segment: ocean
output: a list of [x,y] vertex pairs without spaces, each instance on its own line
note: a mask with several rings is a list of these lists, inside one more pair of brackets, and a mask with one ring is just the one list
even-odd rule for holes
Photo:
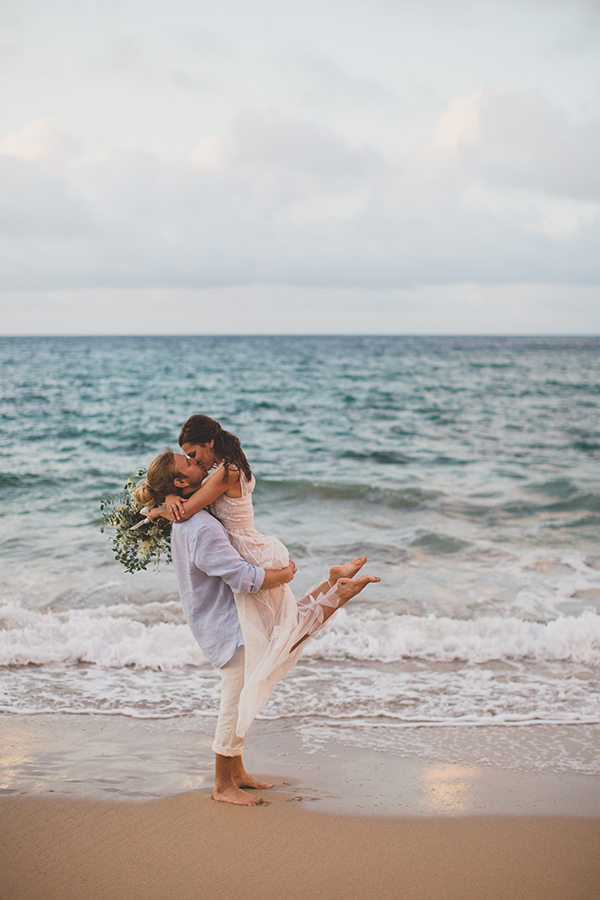
[[195,717],[216,717],[220,680],[196,645],[181,615],[173,567],[130,575],[113,559],[107,535],[100,533],[100,502],[167,445],[175,449],[180,425],[191,413],[207,413],[239,436],[256,476],[256,527],[285,541],[299,569],[292,588],[301,596],[334,564],[364,553],[370,558],[365,570],[383,578],[333,617],[331,625],[308,645],[296,669],[281,683],[260,717],[295,729],[310,752],[330,735],[349,745],[407,754],[433,752],[440,726],[465,735],[484,728],[493,755],[494,735],[535,733],[534,726],[553,725],[554,740],[529,741],[530,765],[539,770],[600,774],[600,760],[592,742],[598,730],[579,728],[574,743],[572,727],[600,724],[600,487],[600,338],[404,337],[183,337],[1,338],[0,714],[6,716],[63,713],[179,720],[188,727]]

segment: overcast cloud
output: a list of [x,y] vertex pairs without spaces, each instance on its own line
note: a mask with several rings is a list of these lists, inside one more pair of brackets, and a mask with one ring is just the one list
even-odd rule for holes
[[[212,331],[269,331],[598,332],[600,325],[600,19],[598,4],[535,0],[484,4],[460,2],[310,4],[288,8],[276,3],[203,5],[182,0],[169,4],[45,4],[25,1],[5,16],[2,61],[3,82],[13,85],[0,111],[0,270],[4,333],[89,333]],[[214,308],[225,301],[247,324],[215,319]]]

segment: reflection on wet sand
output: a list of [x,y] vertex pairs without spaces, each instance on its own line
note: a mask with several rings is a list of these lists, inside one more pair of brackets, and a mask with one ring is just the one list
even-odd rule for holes
[[474,767],[438,763],[434,763],[423,768],[420,776],[423,788],[423,796],[421,802],[421,809],[424,814],[463,814],[475,811],[475,806],[472,796],[472,788],[480,777],[481,769]]

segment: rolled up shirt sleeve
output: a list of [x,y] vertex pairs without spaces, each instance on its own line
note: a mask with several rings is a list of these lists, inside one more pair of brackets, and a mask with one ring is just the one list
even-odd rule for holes
[[212,577],[219,577],[230,587],[234,594],[254,593],[260,589],[265,577],[265,570],[261,567],[250,564],[243,559],[230,543],[224,530],[211,529],[200,530],[196,535],[194,550],[194,564],[202,571]]

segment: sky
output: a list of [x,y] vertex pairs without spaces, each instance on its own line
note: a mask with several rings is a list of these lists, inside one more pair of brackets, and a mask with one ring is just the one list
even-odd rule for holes
[[293,0],[168,1],[4,0],[0,7],[0,292],[0,334],[339,334],[600,334],[600,0]]

